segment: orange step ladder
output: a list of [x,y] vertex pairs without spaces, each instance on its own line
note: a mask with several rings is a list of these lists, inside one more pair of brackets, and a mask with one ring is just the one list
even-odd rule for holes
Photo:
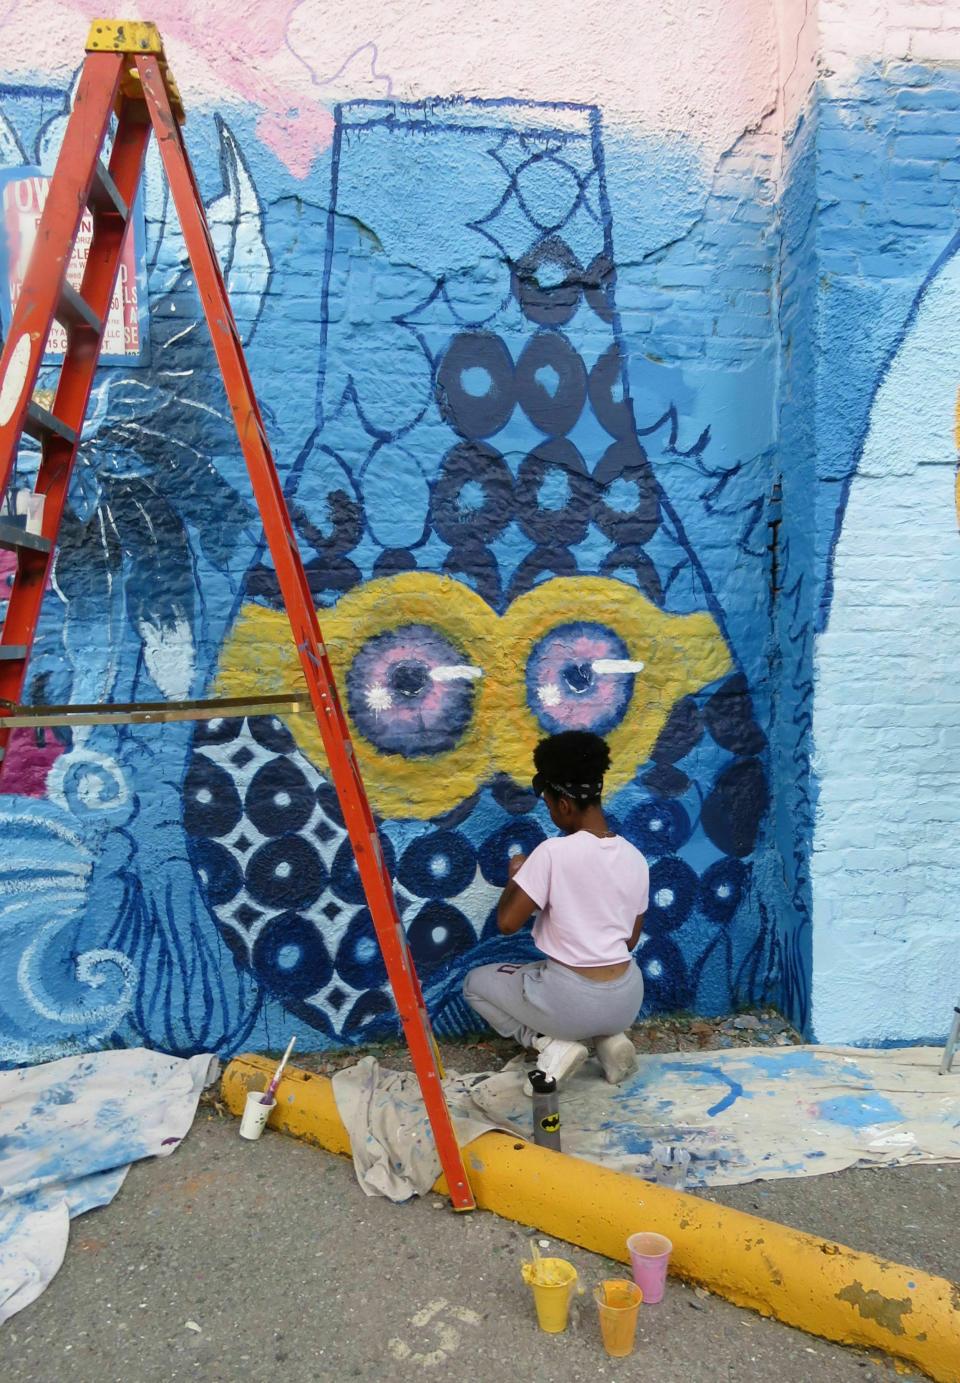
[[[23,430],[40,440],[42,454],[34,491],[43,498],[42,529],[38,535],[8,520],[0,521],[0,546],[17,554],[17,569],[0,640],[0,756],[5,751],[14,725],[51,723],[20,703],[30,655],[135,198],[151,131],[155,132],[229,402],[345,822],[454,1208],[469,1211],[475,1203],[444,1095],[439,1056],[316,613],[182,133],[184,110],[155,25],[132,21],[95,21],[89,33],[83,70],[28,267],[0,361],[0,499],[9,490]],[[67,331],[67,346],[50,412],[32,400],[51,326],[56,319]],[[93,215],[93,236],[79,293],[67,283],[67,270],[85,211]],[[177,719],[230,713],[223,703],[177,703]],[[130,721],[155,719],[158,706],[128,709]],[[70,723],[70,707],[45,708],[60,723]],[[100,158],[116,114],[108,163]]]

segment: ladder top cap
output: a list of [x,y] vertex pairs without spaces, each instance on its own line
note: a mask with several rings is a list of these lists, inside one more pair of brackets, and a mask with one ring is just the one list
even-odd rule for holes
[[95,19],[87,33],[86,52],[153,53],[163,55],[163,43],[158,29],[154,23],[134,20],[117,20]]

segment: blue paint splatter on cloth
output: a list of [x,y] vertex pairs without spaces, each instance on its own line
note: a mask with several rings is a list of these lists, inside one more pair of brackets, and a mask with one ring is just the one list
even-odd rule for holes
[[37,1298],[58,1270],[67,1248],[70,1218],[110,1202],[119,1190],[131,1163],[144,1157],[170,1154],[190,1129],[202,1089],[216,1071],[215,1059],[206,1053],[186,1060],[138,1048],[65,1058],[48,1064],[0,1073],[0,1324]]

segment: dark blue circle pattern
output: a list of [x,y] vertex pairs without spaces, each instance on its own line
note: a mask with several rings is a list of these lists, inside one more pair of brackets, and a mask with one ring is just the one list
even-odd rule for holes
[[[601,572],[632,581],[657,605],[665,599],[656,561],[643,550],[660,526],[659,490],[637,435],[620,346],[614,341],[589,369],[565,333],[584,300],[602,322],[613,324],[615,267],[604,250],[585,269],[560,232],[577,210],[592,215],[584,177],[550,151],[508,173],[513,191],[540,235],[526,253],[505,252],[515,297],[528,324],[519,343],[488,330],[459,330],[436,355],[435,398],[442,418],[463,438],[444,458],[431,496],[429,526],[449,548],[442,567],[474,587],[497,609],[547,576],[576,574],[582,559],[571,552],[595,525],[613,546],[600,560]],[[327,983],[340,1034],[352,1041],[396,1031],[392,1001],[380,989],[386,974],[367,910],[356,914],[336,946],[335,979],[320,926],[305,917],[295,890],[324,901],[332,923],[338,904],[361,906],[363,896],[349,844],[340,843],[330,867],[331,878],[311,845],[312,861],[296,871],[290,846],[313,799],[342,828],[332,788],[296,781],[297,766],[279,757],[256,772],[241,804],[231,776],[204,762],[185,785],[185,810],[194,861],[212,904],[233,903],[243,886],[236,858],[209,836],[227,837],[247,815],[266,842],[247,859],[247,887],[257,902],[282,909],[279,916],[249,922],[255,974],[294,1008]],[[680,950],[667,934],[683,925],[695,907],[712,922],[730,922],[749,883],[749,868],[741,858],[753,848],[767,786],[757,755],[764,748],[744,680],[736,675],[702,706],[692,696],[673,709],[641,780],[656,796],[631,810],[623,829],[651,858],[651,902],[639,956],[650,1008],[687,1007],[693,983]],[[474,941],[469,919],[448,901],[473,882],[477,863],[474,848],[451,822],[407,847],[399,864],[400,881],[409,892],[429,900],[416,911],[405,908],[410,942],[421,971],[441,975]],[[318,555],[310,567],[311,589],[327,598],[356,584],[362,573],[348,557],[365,530],[362,502],[345,487],[326,496],[333,536],[310,529],[310,515],[298,515],[299,527]],[[699,878],[676,853],[689,840],[693,826],[680,798],[691,783],[678,765],[703,737],[704,724],[717,745],[740,757],[717,778],[703,808],[703,829],[725,854]],[[505,882],[510,853],[534,849],[543,837],[534,819],[518,815],[479,846],[481,876],[497,887]],[[518,406],[546,439],[521,462],[516,482],[503,456],[483,439],[498,435]],[[582,418],[587,403],[612,442],[592,470],[565,436]],[[569,215],[532,199],[547,164],[577,180]],[[514,523],[535,548],[520,559],[507,588],[497,558],[488,546]],[[256,743],[277,756],[295,755],[294,740],[280,720],[266,716],[248,723]],[[423,668],[402,664],[394,670],[390,694],[415,699],[423,693]],[[405,549],[387,549],[374,561],[376,575],[413,569],[420,559]],[[223,746],[240,721],[198,727],[195,746]],[[521,788],[494,784],[490,796],[510,812],[531,807]],[[330,823],[320,823],[316,835],[329,841]],[[568,687],[571,698],[586,693],[579,683]],[[338,985],[362,991],[355,1002]],[[457,721],[458,707],[450,707],[448,730]],[[495,927],[493,910],[483,934]],[[458,708],[465,724],[471,709]]]
[[509,597],[511,601],[537,585],[542,576],[574,576],[577,571],[576,561],[573,555],[566,547],[541,545],[530,551],[516,569],[509,588]]
[[516,386],[517,400],[534,426],[549,436],[562,436],[571,430],[582,413],[587,393],[587,373],[580,356],[561,332],[543,329],[534,335],[521,352],[516,369]]
[[498,536],[512,519],[514,506],[513,483],[511,472],[499,452],[484,443],[466,442],[454,447],[445,458],[431,498],[431,521],[439,536],[454,547],[470,539],[486,543]]
[[450,898],[463,891],[473,879],[476,871],[476,857],[473,847],[462,833],[453,831],[438,831],[419,838],[407,847],[400,859],[397,875],[400,883],[410,892],[421,897],[433,899]]
[[509,822],[484,841],[478,852],[478,860],[483,877],[493,885],[504,888],[508,880],[508,869],[511,858],[518,854],[529,855],[545,838],[543,830],[533,818],[524,816]]
[[373,1042],[396,1036],[398,1024],[392,1000],[379,989],[370,989],[357,999],[344,1022],[343,1037],[354,1042],[364,1041]]
[[373,922],[368,909],[364,909],[353,918],[338,947],[335,960],[335,968],[340,978],[355,989],[376,989],[386,981],[387,973]]
[[479,539],[468,537],[457,542],[443,560],[443,572],[462,580],[484,598],[495,609],[501,598],[501,583],[499,567],[491,551]]
[[635,427],[632,406],[624,388],[624,363],[618,347],[612,344],[597,360],[590,372],[588,383],[590,402],[597,417],[607,432],[617,438],[629,438],[633,441]]
[[699,905],[705,916],[712,921],[726,925],[732,921],[739,907],[749,883],[751,869],[741,859],[727,857],[717,861],[705,870],[700,880]]
[[526,317],[537,324],[549,326],[563,326],[572,319],[580,303],[583,274],[579,259],[559,235],[550,235],[543,238],[521,257],[514,267],[512,279],[513,290]]
[[326,871],[317,852],[303,836],[288,834],[269,840],[253,853],[246,868],[246,884],[251,897],[265,907],[301,910],[308,907],[317,901],[327,885]]
[[250,732],[259,745],[273,753],[286,754],[293,752],[296,748],[296,742],[292,733],[278,717],[272,716],[249,717],[246,723]]
[[313,923],[296,912],[289,911],[269,920],[260,930],[252,946],[252,968],[259,981],[281,999],[302,999],[326,985],[332,976],[332,965],[325,943]]
[[483,438],[498,432],[509,420],[515,405],[514,372],[513,361],[503,341],[496,334],[486,331],[473,331],[457,334],[446,349],[438,371],[437,394],[441,415],[460,434],[469,438]]
[[196,870],[210,903],[215,907],[221,907],[230,902],[238,895],[243,886],[243,872],[232,854],[214,840],[200,838],[192,842],[191,854]]
[[456,955],[460,955],[475,944],[476,938],[472,926],[462,912],[446,902],[433,900],[424,905],[406,932],[416,968],[421,976],[429,977]]
[[[538,446],[521,462],[517,479],[518,523],[524,534],[537,544],[575,544],[581,542],[587,533],[594,485],[576,448],[567,439],[556,439]],[[546,484],[562,487],[563,502],[544,503],[543,491]]]
[[307,824],[314,810],[314,796],[302,771],[285,756],[269,760],[259,768],[247,789],[245,800],[246,809],[251,821],[262,835],[273,836],[299,832]]
[[699,880],[693,868],[685,861],[675,856],[665,856],[654,863],[650,869],[649,903],[645,925],[655,935],[680,928],[687,919],[696,900]]
[[656,937],[646,931],[641,937],[636,959],[644,978],[644,1012],[668,1012],[686,1009],[690,1006],[691,990],[686,962],[678,946],[662,935]]
[[703,721],[694,696],[687,696],[682,698],[674,704],[663,728],[657,738],[651,757],[657,763],[672,764],[685,757],[703,738]]
[[601,574],[621,580],[628,576],[632,577],[641,593],[656,604],[663,604],[663,587],[655,565],[639,545],[624,544],[616,546],[603,558],[600,568]]
[[[344,902],[355,905],[364,903],[365,895],[352,847],[349,839],[345,839],[338,847],[330,873],[330,886],[334,894]],[[379,837],[384,860],[388,873],[393,876],[395,869],[395,854],[393,846],[382,832]]]
[[755,758],[736,760],[720,773],[702,808],[701,821],[710,840],[724,853],[741,858],[751,853],[754,848],[761,821],[768,807],[768,791],[766,777],[762,764]]
[[704,709],[704,721],[714,740],[722,747],[739,756],[759,754],[766,747],[766,738],[755,719],[745,677],[740,672],[726,681],[708,700]]
[[604,454],[594,474],[596,493],[592,516],[597,525],[605,535],[617,544],[638,545],[648,542],[659,526],[659,497],[653,473],[645,454],[634,438],[625,438],[612,444]]
[[224,744],[237,737],[244,721],[233,718],[215,718],[210,720],[197,722],[194,732],[193,742],[195,748]]
[[675,852],[688,840],[691,832],[691,823],[685,808],[675,800],[654,798],[640,803],[629,812],[625,824],[625,835],[647,858],[655,858]]
[[225,770],[204,755],[200,754],[194,756],[185,778],[183,792],[185,830],[189,835],[197,837],[221,837],[230,833],[240,820],[242,813],[240,797],[231,777]]

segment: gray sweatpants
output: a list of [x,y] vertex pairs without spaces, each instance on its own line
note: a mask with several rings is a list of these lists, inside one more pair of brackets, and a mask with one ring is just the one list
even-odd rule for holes
[[531,1046],[536,1035],[579,1041],[620,1033],[635,1022],[644,998],[643,974],[635,963],[616,980],[593,981],[557,962],[547,959],[529,964],[489,964],[468,972],[462,989],[467,1003],[501,1035],[515,1038],[525,1047]]

